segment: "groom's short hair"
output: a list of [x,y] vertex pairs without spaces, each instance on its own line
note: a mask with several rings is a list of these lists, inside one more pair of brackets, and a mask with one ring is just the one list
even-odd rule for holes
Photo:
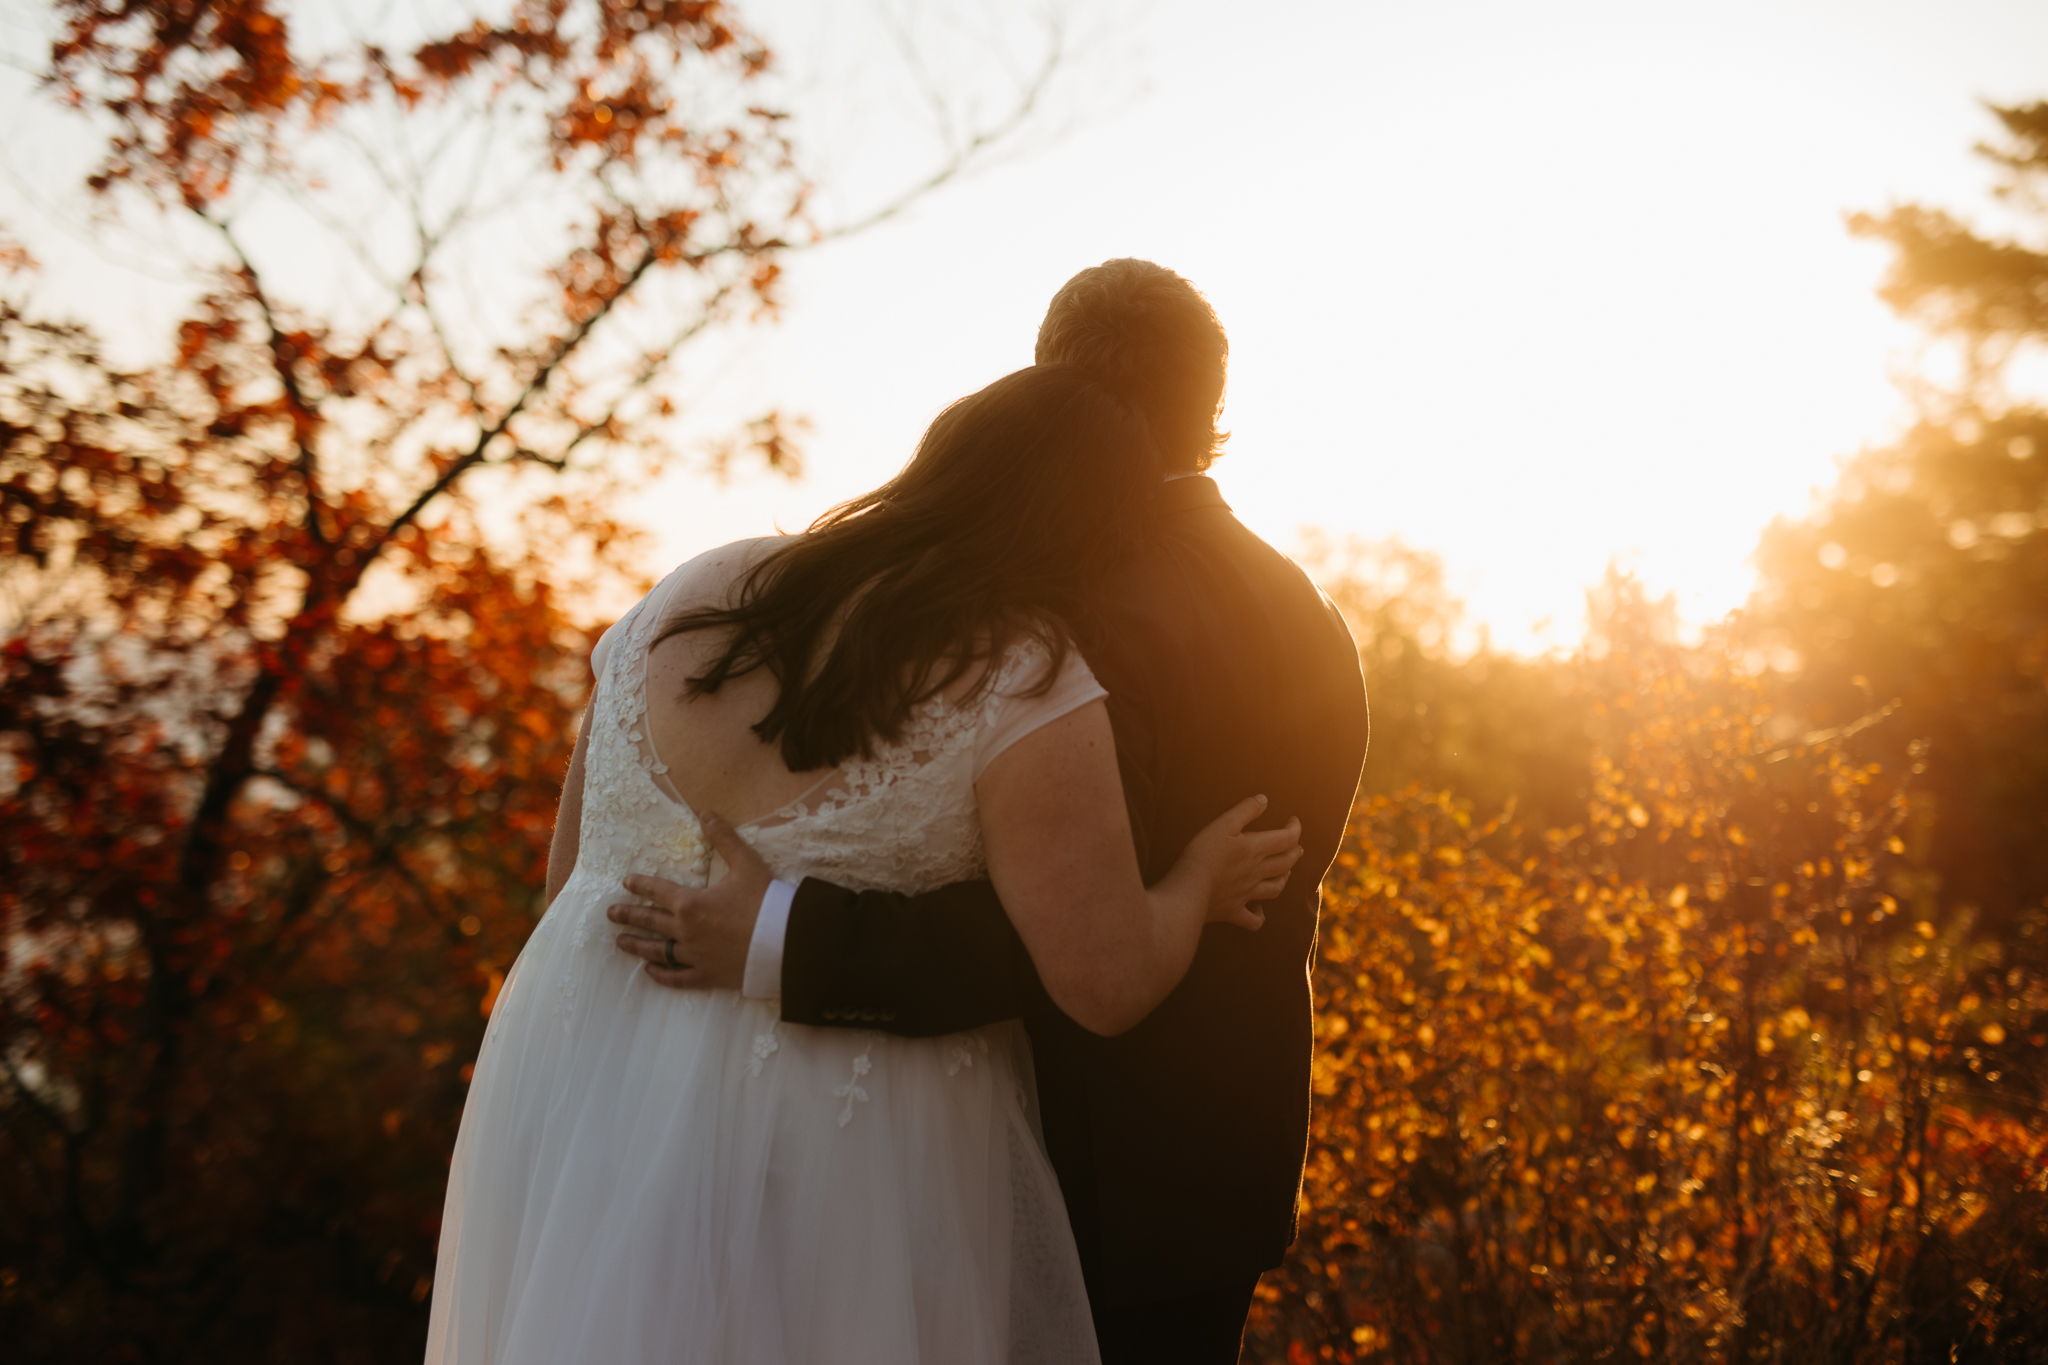
[[1206,299],[1189,281],[1159,264],[1132,258],[1117,258],[1079,272],[1055,294],[1037,335],[1036,363],[1066,362],[1081,367],[1144,414],[1169,469],[1205,470],[1220,452],[1227,435],[1216,428],[1227,374],[1228,342],[1223,328]]

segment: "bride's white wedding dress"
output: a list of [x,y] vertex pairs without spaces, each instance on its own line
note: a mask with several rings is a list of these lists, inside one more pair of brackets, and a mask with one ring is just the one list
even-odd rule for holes
[[[697,823],[646,738],[645,658],[670,590],[687,584],[697,560],[678,569],[616,625],[597,653],[577,864],[510,972],[491,1017],[455,1148],[434,1286],[427,1360],[435,1365],[672,1365],[954,1365],[1095,1362],[1098,1353],[1060,1192],[1036,1132],[1028,1045],[1014,1023],[930,1040],[781,1024],[774,1001],[661,988],[616,946],[605,907],[628,897],[620,878],[635,871],[700,886],[716,876]],[[808,798],[740,828],[781,879],[817,874],[844,886],[916,892],[984,872],[973,780],[1007,743],[1103,693],[1076,656],[1045,696],[1018,697],[1048,666],[1043,650],[1022,645],[1000,661],[996,685],[972,705],[926,704],[900,742],[846,765]]]

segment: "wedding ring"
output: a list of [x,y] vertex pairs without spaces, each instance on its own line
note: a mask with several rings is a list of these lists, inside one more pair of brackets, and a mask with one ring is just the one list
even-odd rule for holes
[[664,952],[663,957],[665,965],[670,969],[678,969],[681,965],[675,957],[674,949],[677,943],[673,938],[664,939]]

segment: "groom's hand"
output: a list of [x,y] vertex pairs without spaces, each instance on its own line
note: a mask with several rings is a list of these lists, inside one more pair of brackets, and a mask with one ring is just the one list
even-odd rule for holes
[[[697,989],[741,989],[755,922],[773,874],[757,854],[721,816],[705,811],[699,821],[706,839],[727,863],[727,874],[712,886],[696,890],[659,878],[631,874],[623,880],[625,889],[648,900],[652,905],[613,904],[607,910],[609,920],[627,930],[616,938],[618,948],[648,962],[647,975],[664,986]],[[672,967],[667,943],[674,941]]]

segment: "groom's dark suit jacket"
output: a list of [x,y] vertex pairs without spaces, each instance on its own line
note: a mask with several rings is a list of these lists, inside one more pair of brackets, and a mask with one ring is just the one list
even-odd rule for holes
[[1117,1038],[1091,1035],[1053,1008],[988,882],[964,883],[919,896],[851,892],[811,878],[798,887],[784,943],[782,1017],[791,1022],[881,1029],[910,1037],[943,1034],[1022,1016],[1032,1037],[1046,1142],[1062,1186],[1096,1310],[1125,1307],[1244,1282],[1280,1262],[1292,1236],[1309,1117],[1312,1028],[1309,977],[1322,878],[1339,845],[1367,746],[1367,709],[1357,650],[1337,611],[1297,566],[1241,526],[1206,476],[1164,483],[1155,532],[1127,570],[1101,585],[1080,633],[1084,656],[1105,688],[1142,869],[1148,883],[1162,876],[1194,833],[1239,799],[1269,795],[1266,828],[1300,815],[1306,852],[1258,932],[1209,924],[1188,975],[1147,1019]]

